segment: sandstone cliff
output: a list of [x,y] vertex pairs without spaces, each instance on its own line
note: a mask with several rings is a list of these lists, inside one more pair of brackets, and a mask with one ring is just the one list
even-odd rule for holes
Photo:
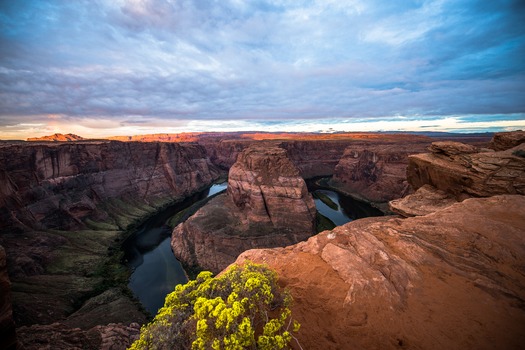
[[136,304],[119,286],[127,283],[126,269],[118,259],[118,245],[127,227],[169,203],[193,193],[211,184],[219,174],[207,157],[204,147],[194,144],[183,144],[92,141],[79,141],[72,143],[43,143],[1,144],[0,152],[0,242],[6,249],[14,303],[13,308],[17,326],[52,323],[59,321],[71,327],[91,328],[101,323],[118,323],[143,322],[145,317]]
[[408,155],[423,152],[430,143],[426,141],[407,142],[401,143],[371,144],[357,144],[347,147],[336,167],[330,185],[367,201],[379,203],[402,197],[410,192],[411,188],[406,179],[406,168],[408,164]]
[[74,134],[68,133],[70,134],[63,134],[57,133],[52,135],[40,137],[28,138],[27,141],[56,141],[60,142],[71,141],[75,141],[86,140],[82,137]]
[[205,151],[201,146],[160,143],[82,142],[72,143],[2,146],[0,150],[0,230],[12,226],[24,229],[79,228],[87,218],[107,221],[109,213],[100,208],[108,199],[121,199],[128,202],[153,204],[187,195],[210,184],[216,178],[217,173],[207,159]]
[[267,264],[278,272],[282,284],[289,288],[294,299],[293,314],[302,325],[299,338],[304,349],[346,349],[351,348],[374,349],[521,349],[525,341],[523,326],[525,322],[525,278],[523,274],[525,263],[524,235],[525,231],[525,197],[518,195],[502,195],[489,198],[469,199],[428,215],[404,219],[390,217],[361,219],[314,236],[307,241],[290,247],[247,251],[237,259],[237,263],[248,260]]
[[[299,338],[304,348],[340,349],[344,348],[387,349],[405,348],[412,349],[521,349],[525,339],[525,277],[522,270],[525,265],[525,223],[523,186],[525,166],[522,145],[504,151],[494,152],[455,142],[436,142],[429,148],[433,153],[409,156],[408,181],[419,190],[405,198],[391,202],[393,207],[406,216],[416,216],[407,218],[391,217],[361,219],[322,233],[292,247],[247,251],[236,260],[237,264],[247,260],[266,263],[278,272],[282,284],[290,289],[295,301],[293,312],[302,326]],[[503,135],[508,140],[514,135]]]
[[407,179],[415,189],[427,184],[452,195],[459,200],[471,197],[485,197],[500,194],[525,194],[525,158],[519,154],[525,154],[525,143],[507,150],[495,152],[489,150],[479,151],[476,147],[455,142],[434,142],[430,148],[431,153],[421,154],[411,156],[407,172]]
[[221,195],[213,199],[186,221],[175,228],[172,235],[172,248],[174,253],[184,264],[218,272],[234,261],[239,254],[248,249],[258,247],[272,247],[289,245],[308,238],[314,233],[315,217],[315,204],[296,168],[287,157],[285,150],[269,144],[260,144],[246,149],[239,156],[237,161],[230,169],[227,194]]

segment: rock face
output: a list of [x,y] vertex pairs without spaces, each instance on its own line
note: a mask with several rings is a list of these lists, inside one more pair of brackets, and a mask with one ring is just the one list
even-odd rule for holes
[[314,232],[315,205],[313,199],[308,192],[305,182],[300,176],[299,170],[295,167],[287,156],[287,151],[281,148],[263,144],[250,147],[240,154],[236,162],[231,168],[229,173],[227,194],[242,215],[242,222],[271,224],[276,230],[297,231],[297,227],[308,232]]
[[77,141],[84,140],[84,138],[80,136],[74,134],[68,133],[70,134],[63,134],[57,133],[52,135],[40,137],[30,138],[27,139],[27,141],[58,141],[62,142],[67,141]]
[[267,264],[278,272],[282,285],[289,288],[294,299],[293,315],[302,325],[298,339],[304,349],[336,349],[351,348],[374,349],[494,349],[521,349],[525,340],[523,329],[525,322],[525,277],[522,270],[525,265],[525,214],[525,195],[501,195],[488,198],[473,198],[452,205],[428,215],[402,219],[390,217],[361,219],[322,233],[292,247],[246,251],[237,259],[237,263],[249,260]]
[[[268,144],[285,149],[288,153],[288,157],[298,169],[303,178],[310,178],[318,176],[331,176],[346,147],[354,141],[350,140],[301,140],[279,141],[264,141]],[[260,142],[252,140],[223,140],[219,142],[205,144],[207,150],[213,163],[224,169],[229,169],[235,162],[239,154],[245,149]]]
[[0,349],[13,350],[17,349],[17,344],[15,328],[15,324],[13,318],[11,296],[11,285],[7,271],[7,261],[4,248],[0,245]]
[[525,143],[525,131],[516,131],[512,132],[504,132],[496,133],[493,137],[490,143],[490,148],[497,151],[501,151],[516,147],[521,144]]
[[171,244],[174,253],[184,264],[218,272],[234,261],[240,253],[250,248],[283,246],[293,244],[306,239],[314,233],[315,217],[316,210],[313,199],[307,190],[305,182],[299,175],[299,171],[287,158],[285,150],[268,144],[249,147],[241,153],[229,172],[228,189],[227,194],[214,198],[184,223],[177,226],[173,231]]
[[434,142],[430,148],[432,153],[421,154],[410,156],[407,171],[407,179],[415,190],[424,185],[430,185],[451,195],[459,200],[471,197],[486,197],[499,194],[525,194],[525,158],[519,155],[525,153],[525,143],[507,150],[494,152],[490,151],[479,152],[474,147],[454,142]]
[[60,323],[54,323],[49,325],[37,325],[29,327],[21,327],[19,330],[23,338],[22,345],[25,350],[53,349],[62,350],[90,349],[97,350],[125,350],[139,337],[140,331],[140,325],[134,322],[129,326],[111,323],[104,326],[96,326],[88,330],[83,330],[79,328],[72,328]]
[[330,183],[333,187],[340,189],[367,201],[379,203],[402,197],[410,192],[410,187],[406,179],[406,168],[408,164],[408,156],[425,150],[430,142],[414,142],[379,144],[357,144],[347,147],[343,155],[335,168],[333,177]]
[[208,185],[217,177],[217,173],[207,158],[203,147],[196,145],[185,145],[162,143],[86,142],[4,146],[0,148],[0,229],[17,227],[22,229],[75,228],[82,226],[86,218],[106,221],[108,213],[101,209],[101,204],[110,199],[118,199],[134,203],[153,203],[187,195]]
[[[67,143],[1,143],[0,148],[0,242],[6,249],[13,299],[14,318],[18,327],[50,324],[59,322],[70,329],[81,328],[83,332],[99,324],[142,322],[146,319],[136,303],[120,288],[107,289],[111,286],[121,286],[126,280],[126,271],[119,261],[110,261],[127,227],[169,203],[194,193],[210,185],[220,175],[216,168],[211,164],[203,147],[196,144],[184,144],[93,141],[79,141]],[[25,344],[27,332],[22,332],[18,339]]]

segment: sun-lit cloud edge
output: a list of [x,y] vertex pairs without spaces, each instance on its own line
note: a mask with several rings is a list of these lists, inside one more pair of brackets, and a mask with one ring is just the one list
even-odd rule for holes
[[452,132],[463,133],[508,131],[525,129],[525,112],[505,115],[473,115],[435,116],[398,116],[375,118],[324,118],[317,120],[201,120],[171,120],[152,118],[145,118],[141,120],[122,121],[118,122],[113,119],[96,117],[75,118],[73,122],[70,118],[57,115],[43,116],[30,123],[15,123],[0,127],[0,139],[6,140],[13,139],[25,140],[30,137],[38,137],[58,133],[72,133],[88,138],[102,138],[112,136],[127,136],[145,134],[194,132],[226,132],[249,131],[284,132],[318,132],[322,133],[343,132]]

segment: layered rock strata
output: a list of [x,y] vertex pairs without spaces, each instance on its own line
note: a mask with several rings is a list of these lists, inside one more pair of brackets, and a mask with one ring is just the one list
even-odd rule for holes
[[300,176],[299,171],[288,158],[284,149],[268,144],[259,144],[248,148],[242,152],[230,170],[227,193],[214,198],[184,223],[175,228],[172,235],[172,249],[178,259],[188,266],[197,266],[204,269],[218,272],[234,261],[241,252],[251,248],[284,246],[296,243],[311,236],[314,232],[316,210],[314,202],[306,187],[304,180]]
[[23,340],[21,344],[24,350],[38,350],[43,349],[66,350],[126,350],[133,342],[139,338],[140,332],[140,325],[134,322],[128,326],[121,324],[112,323],[102,326],[96,326],[86,330],[79,328],[72,328],[60,323],[54,323],[47,325],[37,325],[29,327],[25,326],[20,328],[19,331]]
[[0,144],[0,243],[5,247],[12,286],[14,318],[18,327],[59,322],[73,329],[79,327],[85,330],[101,324],[144,322],[146,317],[122,287],[127,283],[127,271],[118,258],[118,245],[128,227],[166,205],[209,186],[220,174],[209,160],[203,147],[195,144],[183,144],[93,141],[77,141],[68,143],[47,142]]
[[410,156],[407,171],[407,179],[415,190],[425,185],[430,185],[439,190],[446,192],[458,200],[473,197],[486,197],[501,194],[525,194],[525,143],[503,151],[479,150],[475,147],[455,142],[433,142],[430,148],[431,153],[421,154]]
[[236,260],[237,264],[247,260],[267,264],[278,272],[282,285],[289,288],[294,299],[293,315],[302,325],[298,338],[304,349],[336,349],[351,348],[374,349],[490,349],[497,348],[520,349],[525,341],[525,334],[522,327],[525,322],[525,278],[523,274],[525,263],[525,216],[523,212],[525,197],[518,195],[503,195],[487,198],[473,198],[452,205],[428,215],[404,219],[390,217],[361,219],[314,236],[307,241],[290,247],[247,251]]
[[406,168],[408,164],[408,155],[424,151],[430,142],[414,142],[379,144],[356,144],[346,148],[334,171],[330,185],[354,196],[369,202],[380,203],[404,196],[412,191],[406,179]]
[[13,228],[30,229],[65,228],[69,229],[81,227],[86,218],[107,221],[108,213],[100,208],[108,199],[121,199],[127,202],[153,203],[187,195],[210,184],[217,177],[217,173],[207,158],[205,150],[202,146],[161,143],[114,142],[77,142],[73,143],[8,145],[0,147],[0,229]]

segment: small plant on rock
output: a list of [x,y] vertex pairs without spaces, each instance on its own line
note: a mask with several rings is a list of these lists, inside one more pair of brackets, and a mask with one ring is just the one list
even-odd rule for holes
[[140,339],[133,344],[130,349],[223,349],[227,350],[256,349],[287,349],[294,338],[293,333],[299,330],[299,324],[291,318],[290,304],[292,300],[290,295],[277,285],[277,274],[265,266],[248,262],[241,266],[233,265],[224,274],[213,278],[211,272],[201,272],[196,279],[184,285],[178,285],[174,291],[166,297],[165,304],[151,323],[142,327]]

